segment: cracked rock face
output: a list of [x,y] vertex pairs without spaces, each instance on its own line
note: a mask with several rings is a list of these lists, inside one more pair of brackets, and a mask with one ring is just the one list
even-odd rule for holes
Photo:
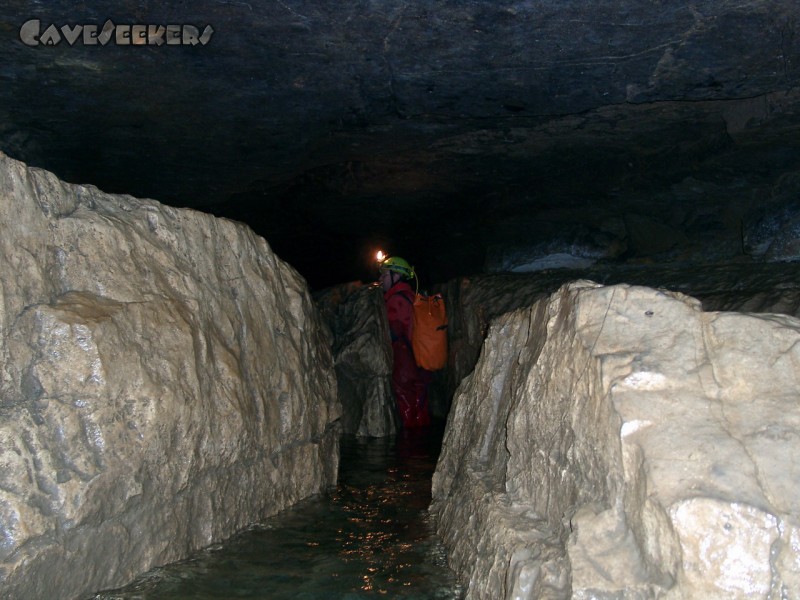
[[796,503],[800,474],[793,458],[800,449],[800,410],[797,403],[800,321],[787,315],[703,312],[698,301],[681,294],[628,285],[602,286],[585,281],[566,285],[547,298],[498,318],[491,326],[477,367],[457,391],[433,485],[433,509],[454,566],[469,583],[469,598],[792,598],[800,592],[799,516]]
[[0,596],[26,599],[75,597],[122,584],[155,565],[179,559],[334,483],[338,466],[337,428],[340,409],[335,394],[333,366],[324,330],[302,278],[274,255],[264,240],[236,223],[131,197],[106,195],[94,188],[65,184],[52,175],[0,155],[0,257],[0,354]]
[[396,434],[400,426],[391,384],[392,368],[392,354],[388,324],[382,290],[375,286],[364,286],[358,282],[335,287],[314,296],[330,329],[332,336],[332,349],[337,380],[337,392],[342,408],[341,424],[343,433],[367,437],[383,437]]

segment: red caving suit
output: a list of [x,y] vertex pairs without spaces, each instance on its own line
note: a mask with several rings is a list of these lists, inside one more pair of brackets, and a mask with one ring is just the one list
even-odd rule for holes
[[384,298],[392,341],[393,361],[392,387],[404,427],[410,428],[430,425],[427,395],[427,387],[431,380],[431,373],[417,366],[413,354],[411,343],[411,337],[413,325],[413,307],[414,293],[408,281],[400,280],[384,294]]

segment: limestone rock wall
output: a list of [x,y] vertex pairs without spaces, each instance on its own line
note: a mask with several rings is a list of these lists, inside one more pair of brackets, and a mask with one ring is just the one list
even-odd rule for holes
[[566,285],[550,296],[493,321],[474,372],[465,378],[455,397],[433,483],[433,512],[450,555],[451,564],[469,584],[468,598],[668,598],[762,598],[800,598],[800,467],[794,457],[800,455],[800,320],[786,315],[703,312],[699,302],[681,294],[627,285],[603,286],[584,281]]
[[637,266],[599,265],[583,270],[558,269],[524,274],[490,274],[452,280],[439,289],[446,296],[449,320],[448,333],[450,353],[448,368],[442,377],[446,379],[446,396],[451,398],[464,377],[472,371],[477,361],[490,323],[496,318],[510,311],[528,306],[554,292],[564,283],[584,278],[608,284],[625,283],[662,288],[685,293],[701,300],[704,309],[767,313],[773,312],[800,317],[800,263],[764,264],[729,263],[713,265],[651,265]]
[[331,288],[314,296],[330,330],[337,380],[337,392],[342,408],[342,427],[344,433],[365,437],[383,437],[396,434],[399,428],[399,421],[391,386],[392,366],[392,354],[388,324],[381,288],[355,282]]
[[52,175],[0,155],[0,516],[0,597],[29,600],[76,597],[121,584],[152,566],[178,559],[335,482],[338,467],[337,424],[339,413],[332,360],[320,320],[303,279],[274,255],[264,240],[240,224],[129,197],[107,195],[94,188],[65,184]]

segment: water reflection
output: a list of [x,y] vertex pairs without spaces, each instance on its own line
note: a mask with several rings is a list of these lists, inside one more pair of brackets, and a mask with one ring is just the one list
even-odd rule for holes
[[434,534],[427,508],[430,501],[430,485],[441,438],[441,429],[429,428],[415,432],[405,432],[395,439],[369,439],[343,438],[339,484],[326,494],[307,500],[222,544],[207,549],[188,560],[149,572],[129,587],[95,595],[94,600],[228,599],[232,598],[314,600],[371,598],[456,599],[463,596],[447,566],[444,551]]

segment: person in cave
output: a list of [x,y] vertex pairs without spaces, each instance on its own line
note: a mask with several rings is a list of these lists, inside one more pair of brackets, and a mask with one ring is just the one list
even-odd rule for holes
[[390,332],[393,357],[392,388],[404,428],[414,428],[430,425],[427,390],[432,377],[430,372],[417,366],[413,353],[411,341],[413,326],[413,305],[415,294],[408,280],[416,277],[413,267],[401,257],[383,257],[379,255],[378,263],[379,271],[379,282],[383,291]]

